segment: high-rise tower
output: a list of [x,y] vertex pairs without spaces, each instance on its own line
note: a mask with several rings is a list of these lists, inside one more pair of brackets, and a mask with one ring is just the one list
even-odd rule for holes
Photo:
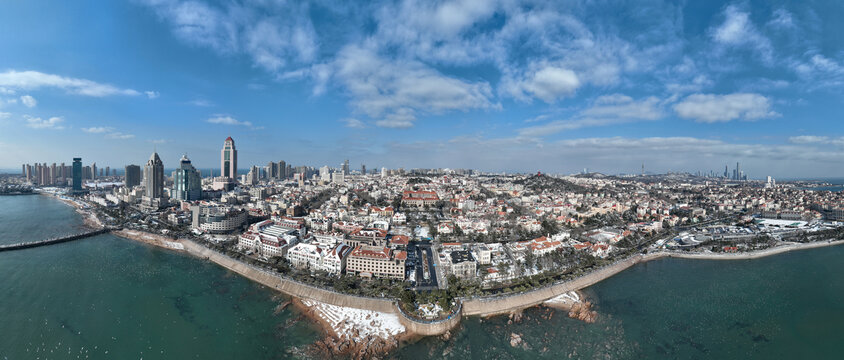
[[82,158],[73,158],[72,171],[72,192],[82,192]]
[[230,178],[231,179],[236,179],[237,169],[237,152],[234,141],[230,136],[224,141],[224,145],[221,151],[221,176]]
[[174,180],[172,197],[178,200],[185,200],[189,201],[198,200],[201,198],[201,177],[199,172],[192,166],[191,161],[184,154],[180,161],[180,167],[173,172],[173,178]]
[[140,185],[141,181],[141,173],[140,166],[136,165],[130,165],[125,165],[125,180],[124,182],[126,187],[130,189],[135,186]]
[[164,195],[164,166],[158,154],[154,151],[144,168],[143,183],[145,187],[145,197],[151,199],[161,199]]

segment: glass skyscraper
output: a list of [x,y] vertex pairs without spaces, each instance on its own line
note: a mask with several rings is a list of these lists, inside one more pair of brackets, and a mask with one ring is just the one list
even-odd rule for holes
[[201,174],[192,166],[191,161],[184,154],[180,161],[180,167],[172,173],[174,181],[172,197],[177,200],[184,200],[188,201],[199,200],[201,197]]
[[72,192],[82,192],[82,158],[73,158],[72,173]]

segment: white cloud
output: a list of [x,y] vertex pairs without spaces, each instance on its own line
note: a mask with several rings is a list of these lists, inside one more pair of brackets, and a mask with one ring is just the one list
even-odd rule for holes
[[224,115],[216,115],[206,120],[209,123],[215,124],[232,125],[252,127],[252,123],[248,121],[240,121],[230,116]]
[[819,136],[804,135],[800,136],[789,137],[789,142],[796,144],[802,144],[823,143],[828,143],[831,139],[827,136]]
[[214,103],[204,99],[194,99],[196,100],[189,101],[188,104],[199,107],[210,107],[214,106]]
[[170,25],[175,36],[189,44],[211,48],[221,54],[246,53],[255,65],[271,72],[277,72],[286,66],[290,60],[299,63],[306,63],[314,60],[319,48],[319,42],[308,12],[308,4],[296,2],[258,2],[217,6],[196,1],[166,0],[145,0],[144,2],[155,10],[159,17]]
[[110,132],[114,130],[113,128],[109,127],[90,127],[88,128],[82,128],[82,131],[89,133],[96,133],[94,134]]
[[[809,176],[834,176],[837,172],[835,165],[844,162],[844,152],[837,150],[820,150],[811,146],[780,144],[762,144],[732,143],[720,140],[689,137],[595,137],[568,139],[544,143],[538,143],[518,138],[495,138],[467,137],[463,136],[441,141],[397,142],[389,143],[384,155],[385,159],[376,159],[379,163],[400,166],[409,158],[417,159],[413,166],[424,167],[465,167],[494,171],[553,172],[574,172],[587,167],[591,170],[610,173],[631,172],[638,173],[643,160],[648,171],[662,172],[670,170],[706,171],[713,170],[720,174],[726,165],[733,166],[738,160],[751,178],[761,178],[766,175],[783,176],[799,173]],[[425,151],[426,157],[418,158],[419,151]]]
[[6,119],[10,117],[11,117],[12,114],[8,112],[0,112],[0,119]]
[[724,22],[719,26],[710,30],[711,37],[718,43],[727,46],[737,48],[744,48],[749,47],[756,51],[761,56],[763,61],[768,62],[772,61],[773,53],[773,48],[769,39],[759,32],[751,20],[748,12],[743,11],[736,6],[730,5],[725,8],[724,13]]
[[159,97],[160,95],[160,93],[155,91],[145,91],[144,94],[150,99],[155,99]]
[[780,28],[786,29],[790,29],[796,27],[795,22],[791,13],[783,8],[781,8],[774,11],[772,19],[768,23],[768,25]]
[[560,98],[569,96],[574,94],[581,85],[579,78],[574,72],[568,69],[551,66],[544,66],[517,85],[517,88],[510,92],[516,94],[519,99],[525,97],[520,93],[523,91],[531,94],[547,103],[552,103]]
[[69,93],[73,94],[96,97],[100,97],[116,95],[125,95],[132,96],[141,95],[138,91],[131,89],[123,89],[107,84],[98,83],[90,80],[66,77],[34,71],[20,71],[10,70],[0,74],[0,87],[23,90],[34,90],[47,87],[63,89]]
[[348,118],[340,120],[345,124],[346,127],[353,128],[365,128],[365,124],[361,120],[353,118]]
[[416,118],[416,113],[440,114],[448,111],[492,108],[497,107],[491,101],[492,94],[490,85],[485,82],[468,82],[452,77],[446,76],[419,62],[413,61],[386,61],[370,50],[350,45],[341,52],[335,64],[337,76],[345,86],[352,99],[355,108],[373,118],[378,119],[375,125],[390,127],[410,127]]
[[564,131],[573,130],[588,127],[594,127],[642,121],[653,121],[663,118],[662,101],[655,97],[650,97],[637,101],[628,96],[620,94],[597,97],[591,107],[579,111],[576,115],[569,119],[552,121],[545,124],[518,129],[519,136],[529,138],[543,137]]
[[678,103],[674,105],[674,109],[680,117],[706,123],[725,122],[738,119],[747,120],[753,120],[780,116],[775,111],[771,110],[771,102],[767,97],[753,93],[735,93],[726,95],[706,94],[696,94],[690,95]]
[[61,117],[52,117],[46,120],[39,117],[33,117],[26,115],[24,117],[27,126],[34,129],[47,129],[60,130],[65,128],[61,125],[65,120]]
[[21,103],[25,105],[27,107],[32,108],[36,106],[37,102],[35,98],[29,95],[24,95],[20,97]]
[[788,137],[789,142],[793,144],[814,145],[829,145],[844,146],[844,137],[814,136],[816,135],[803,135],[799,136]]
[[135,135],[130,134],[126,134],[118,132],[114,132],[106,135],[106,138],[111,139],[122,139],[120,140],[126,139],[130,139],[135,137]]
[[105,139],[118,139],[122,140],[134,138],[136,136],[132,134],[127,134],[120,132],[116,131],[113,127],[89,127],[87,128],[82,128],[82,131],[93,134],[104,134]]
[[412,127],[416,117],[412,109],[405,108],[401,108],[392,113],[389,114],[383,119],[376,121],[376,125],[381,127],[390,128],[396,128],[400,129]]

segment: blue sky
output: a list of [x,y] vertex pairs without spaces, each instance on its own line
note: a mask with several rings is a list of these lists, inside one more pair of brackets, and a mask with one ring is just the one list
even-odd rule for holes
[[0,3],[0,168],[18,169],[23,162],[68,162],[75,155],[102,166],[144,162],[155,147],[168,167],[185,152],[200,167],[219,167],[219,149],[227,135],[236,139],[241,167],[281,160],[296,164],[336,166],[348,157],[354,167],[462,167],[494,171],[576,172],[584,168],[610,173],[638,172],[643,162],[649,171],[719,171],[739,160],[751,177],[844,176],[844,132],[840,120],[844,74],[844,4],[834,1],[707,1],[685,2],[639,1],[410,1],[358,3],[331,1],[220,1],[142,0],[138,1],[14,1]]

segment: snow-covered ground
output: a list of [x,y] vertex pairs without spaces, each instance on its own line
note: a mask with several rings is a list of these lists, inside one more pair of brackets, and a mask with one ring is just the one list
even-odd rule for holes
[[168,241],[164,241],[165,246],[166,246],[169,248],[180,250],[184,250],[184,245],[180,243]]
[[359,309],[337,306],[306,299],[301,301],[304,305],[313,310],[315,314],[328,323],[339,338],[346,338],[360,340],[368,336],[375,336],[386,339],[405,332],[405,327],[401,324],[397,315],[393,314]]
[[443,311],[442,307],[437,304],[427,304],[419,306],[419,311],[422,317],[429,318],[434,318],[440,315],[438,314]]
[[574,291],[570,291],[550,299],[544,303],[550,304],[569,305],[573,305],[573,304],[581,301],[580,297],[578,293]]
[[415,235],[421,238],[426,238],[430,237],[428,228],[426,227],[416,227],[414,233],[415,231]]

